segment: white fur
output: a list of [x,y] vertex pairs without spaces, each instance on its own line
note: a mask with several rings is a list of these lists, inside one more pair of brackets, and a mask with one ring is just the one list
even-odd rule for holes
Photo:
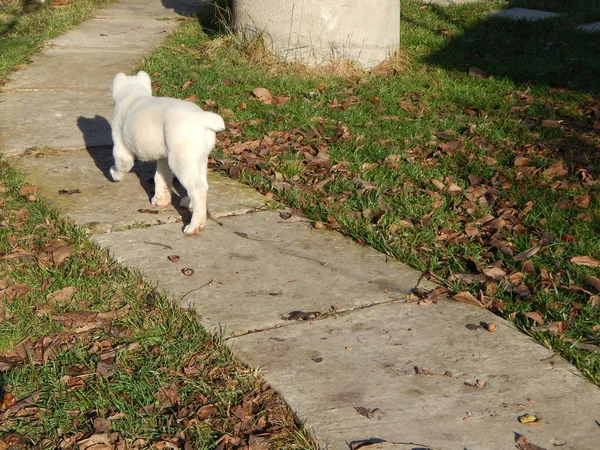
[[188,197],[183,198],[180,204],[193,210],[191,222],[183,229],[186,235],[199,233],[205,227],[207,214],[207,193],[208,189],[207,172],[208,157],[215,144],[216,132],[225,129],[224,121],[218,114],[204,111],[194,103],[171,98],[152,96],[150,76],[145,72],[141,71],[134,76],[127,76],[123,73],[116,74],[113,82],[112,95],[115,103],[112,133],[114,144],[113,153],[115,165],[111,167],[110,173],[114,181],[119,181],[133,166],[134,158],[144,161],[157,161],[157,169],[155,175],[155,194],[151,201],[154,205],[165,206],[171,203],[172,179],[176,176],[187,191]]

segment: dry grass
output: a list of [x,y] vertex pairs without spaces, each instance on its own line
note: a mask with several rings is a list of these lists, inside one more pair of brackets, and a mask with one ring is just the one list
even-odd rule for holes
[[407,55],[400,50],[390,57],[371,69],[366,69],[350,59],[338,59],[314,66],[310,66],[299,60],[293,59],[287,59],[274,53],[271,49],[263,32],[252,37],[241,37],[232,32],[228,32],[215,38],[205,40],[197,51],[203,56],[213,59],[222,58],[226,55],[237,58],[242,58],[245,62],[254,67],[260,67],[273,75],[291,75],[309,77],[331,76],[344,78],[349,77],[361,77],[370,75],[387,76],[405,72],[410,66],[410,61]]

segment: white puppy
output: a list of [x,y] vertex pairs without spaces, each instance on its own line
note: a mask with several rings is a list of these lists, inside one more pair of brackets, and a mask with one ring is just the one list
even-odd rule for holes
[[225,129],[224,120],[217,114],[204,111],[194,103],[166,97],[152,97],[150,76],[145,72],[141,71],[134,76],[127,76],[123,73],[116,74],[113,82],[112,94],[115,105],[112,125],[112,135],[114,143],[113,153],[115,165],[111,167],[110,173],[114,181],[119,181],[133,166],[135,158],[144,161],[157,161],[157,169],[155,175],[155,194],[151,201],[154,205],[165,206],[171,203],[172,179],[176,176],[187,191],[188,196],[183,198],[180,204],[193,210],[191,221],[184,229],[186,235],[199,233],[206,224],[208,183],[207,178],[208,157],[215,144],[216,132]]

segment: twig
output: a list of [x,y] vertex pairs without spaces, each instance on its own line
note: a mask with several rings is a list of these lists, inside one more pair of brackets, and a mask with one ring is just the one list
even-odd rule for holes
[[189,291],[184,294],[180,299],[181,302],[188,294],[189,294],[196,291],[215,283],[221,284],[223,284],[217,281],[216,283],[213,279],[210,279],[208,282],[203,285]]
[[157,242],[149,241],[144,241],[143,243],[151,245],[154,245],[163,247],[164,249],[168,249],[172,250],[173,249],[171,246],[163,244]]
[[278,240],[262,239],[260,239],[249,237],[247,233],[236,231],[233,233],[243,238],[255,241],[274,242],[279,242]]
[[327,266],[328,264],[328,262],[321,261],[317,259],[313,258],[290,253],[284,251],[280,251],[279,253],[288,255],[304,259],[314,261],[319,263],[323,266]]

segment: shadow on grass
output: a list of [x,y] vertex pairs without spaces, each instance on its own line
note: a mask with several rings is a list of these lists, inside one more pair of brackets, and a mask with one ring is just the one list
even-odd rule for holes
[[535,21],[513,20],[483,15],[479,19],[463,25],[454,16],[455,9],[433,5],[429,6],[429,13],[434,14],[439,22],[447,24],[449,29],[459,28],[459,32],[447,34],[447,43],[426,58],[427,63],[447,69],[468,72],[470,67],[478,67],[490,76],[507,78],[518,84],[523,83],[559,88],[566,88],[596,95],[600,94],[600,57],[600,34],[575,30],[578,25],[600,20],[600,5],[586,0],[575,0],[568,2],[559,2],[555,0],[515,0],[510,2],[509,7],[532,8],[561,13],[558,17]]

